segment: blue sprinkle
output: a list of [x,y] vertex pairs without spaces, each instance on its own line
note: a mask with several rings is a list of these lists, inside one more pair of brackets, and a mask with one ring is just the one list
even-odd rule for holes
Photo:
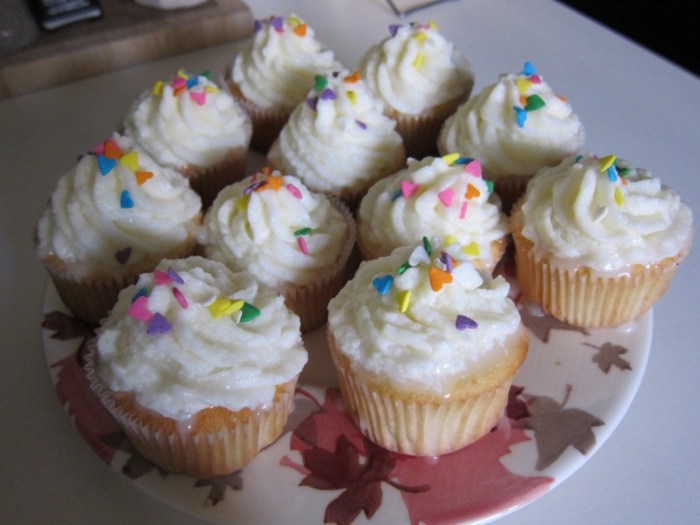
[[398,198],[402,196],[402,191],[399,189],[392,195],[391,200],[393,202],[397,200]]
[[464,165],[468,164],[474,160],[473,158],[465,157],[460,157],[453,163],[459,165]]
[[136,301],[139,297],[143,296],[146,297],[148,296],[148,292],[147,288],[143,287],[144,288],[139,289],[134,295],[131,300],[132,303]]
[[513,106],[513,110],[514,109],[516,113],[516,117],[519,128],[523,128],[526,120],[527,120],[527,111],[524,109],[517,106]]
[[373,279],[372,283],[376,290],[382,295],[386,295],[392,287],[393,283],[393,277],[390,275],[384,275],[384,276]]
[[613,165],[611,165],[607,170],[607,175],[611,182],[616,182],[618,178],[617,168]]
[[125,190],[121,193],[120,202],[121,208],[128,209],[132,208],[134,207],[134,203],[131,197],[129,191]]
[[537,71],[535,67],[531,62],[527,61],[524,63],[524,67],[522,73],[522,74],[526,76],[530,76],[534,75],[538,72]]

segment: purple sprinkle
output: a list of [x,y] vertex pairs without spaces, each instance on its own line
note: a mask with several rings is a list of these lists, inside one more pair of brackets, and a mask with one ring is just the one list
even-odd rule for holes
[[115,258],[121,265],[125,264],[128,260],[132,252],[132,250],[130,247],[126,247],[122,249],[115,252]]
[[149,322],[147,328],[147,334],[150,335],[164,334],[169,333],[172,329],[172,327],[165,317],[161,314],[157,312],[153,316]]
[[368,129],[367,128],[367,125],[363,122],[359,120],[356,119],[355,121],[360,128],[364,130]]
[[257,33],[263,29],[263,25],[261,21],[256,19],[254,22],[254,29],[253,27],[254,33]]
[[283,25],[284,23],[283,19],[279,17],[272,17],[270,20],[270,24],[274,27],[277,32],[282,32],[284,29]]
[[243,191],[244,195],[248,195],[267,183],[267,181],[260,181],[252,184],[246,187]]
[[445,268],[448,273],[452,273],[453,269],[453,264],[452,259],[450,255],[444,252],[442,252],[440,258],[441,262],[445,265]]
[[335,100],[337,97],[334,91],[329,88],[326,88],[321,92],[320,97],[323,100]]
[[457,330],[462,331],[466,329],[475,329],[478,327],[478,323],[472,319],[462,314],[458,314],[455,321],[455,326]]
[[318,97],[309,97],[306,102],[309,108],[313,111],[317,111]]
[[169,276],[172,281],[178,284],[183,285],[184,281],[175,270],[172,269],[172,267],[169,267],[167,271],[167,275]]
[[402,27],[400,24],[392,24],[389,26],[389,30],[392,37],[396,36],[398,29]]

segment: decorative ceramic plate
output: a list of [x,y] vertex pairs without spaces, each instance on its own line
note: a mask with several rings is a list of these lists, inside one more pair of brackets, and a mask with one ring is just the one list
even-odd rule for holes
[[294,407],[283,435],[240,472],[209,479],[195,479],[161,471],[139,455],[89,387],[82,367],[85,341],[94,334],[89,326],[67,314],[52,285],[48,287],[44,303],[43,332],[47,362],[59,397],[87,444],[113,469],[154,496],[201,519],[232,524],[286,525],[335,523],[339,525],[366,523],[378,525],[464,523],[485,522],[510,512],[543,495],[578,469],[611,434],[630,404],[642,378],[650,346],[652,327],[651,311],[636,322],[614,329],[584,330],[565,325],[525,305],[520,305],[522,317],[531,334],[529,355],[513,383],[507,410],[498,425],[478,442],[450,454],[433,458],[416,458],[388,452],[363,438],[346,412],[336,384],[323,329],[304,337],[311,357],[296,393]]

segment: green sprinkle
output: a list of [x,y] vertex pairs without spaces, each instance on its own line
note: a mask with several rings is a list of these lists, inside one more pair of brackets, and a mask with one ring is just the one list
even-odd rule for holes
[[540,109],[546,105],[544,100],[538,95],[532,95],[527,98],[527,103],[525,109],[527,112],[534,111]]
[[406,261],[397,268],[396,273],[399,275],[401,275],[407,271],[411,266],[408,261]]
[[297,229],[294,233],[295,236],[303,236],[310,235],[312,232],[312,228],[308,227],[304,227],[304,228]]
[[242,314],[241,315],[240,322],[243,323],[248,322],[258,317],[261,313],[259,309],[252,305],[246,302],[243,305],[241,309]]
[[432,247],[429,240],[425,235],[422,239],[424,248],[429,257],[432,253]]
[[314,76],[314,85],[313,87],[314,91],[319,92],[323,91],[327,86],[328,85],[328,81],[326,77],[318,74]]
[[484,179],[485,184],[486,183],[489,193],[493,193],[494,189],[494,183],[492,180],[488,180]]

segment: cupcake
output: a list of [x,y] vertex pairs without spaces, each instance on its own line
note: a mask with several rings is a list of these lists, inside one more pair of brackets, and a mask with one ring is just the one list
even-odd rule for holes
[[492,272],[505,250],[509,234],[507,218],[501,211],[499,198],[492,190],[492,183],[482,178],[479,161],[460,157],[457,153],[441,158],[426,157],[422,160],[409,159],[407,168],[375,183],[361,202],[358,215],[358,244],[362,258],[369,259],[391,254],[396,247],[414,244],[421,232],[425,232],[430,237],[437,235],[444,244],[460,243],[464,253],[478,269]]
[[397,249],[390,255],[362,263],[354,277],[329,304],[328,338],[343,397],[350,413],[362,433],[373,442],[389,450],[409,455],[430,456],[448,453],[476,441],[496,425],[506,406],[510,384],[527,353],[527,337],[517,308],[508,295],[510,285],[502,278],[478,272],[455,244],[442,248],[437,240],[424,239],[422,244]]
[[516,273],[525,298],[556,318],[575,326],[591,328],[615,326],[638,318],[650,308],[666,291],[678,265],[689,252],[692,236],[692,212],[673,191],[645,170],[635,168],[611,155],[601,158],[588,154],[568,157],[557,166],[543,169],[530,181],[526,193],[514,208],[510,219],[515,248]]
[[383,105],[385,113],[397,122],[397,131],[402,136],[408,157],[419,158],[437,154],[436,143],[440,129],[444,122],[469,96],[473,87],[474,76],[470,65],[453,44],[438,32],[437,25],[432,21],[425,25],[415,24],[390,26],[390,36],[370,48],[360,60],[359,69],[368,86],[378,97]]
[[341,71],[329,76],[317,76],[306,102],[297,106],[268,153],[268,161],[272,168],[300,178],[310,190],[336,196],[345,202],[354,210],[365,193],[374,182],[397,171],[405,164],[405,152],[400,135],[395,131],[396,123],[384,115],[380,103],[367,87],[358,72]]
[[176,170],[189,179],[191,187],[201,196],[204,208],[208,207],[222,187],[243,178],[252,130],[250,119],[245,111],[226,90],[222,90],[208,78],[210,74],[192,75],[180,69],[169,83],[158,81],[151,90],[145,90],[135,102],[123,120],[124,134],[130,137],[161,165]]
[[299,179],[266,169],[222,190],[205,217],[201,242],[205,256],[222,262],[235,271],[247,271],[262,283],[276,290],[284,296],[288,307],[300,316],[302,331],[306,332],[326,323],[328,301],[340,290],[345,281],[345,271],[356,237],[354,219],[345,205],[324,195],[310,192]]
[[504,211],[508,213],[516,199],[523,193],[528,180],[542,167],[557,165],[567,156],[578,152],[584,146],[585,134],[581,122],[566,99],[556,95],[528,61],[520,74],[504,74],[494,83],[487,86],[461,106],[445,123],[438,138],[438,149],[442,155],[457,151],[464,156],[477,158],[481,161],[485,176],[495,182],[495,192],[501,196]]
[[201,221],[201,200],[189,187],[187,180],[175,171],[160,166],[142,150],[123,136],[116,134],[79,160],[75,167],[59,179],[50,200],[38,220],[36,231],[36,253],[48,272],[63,302],[75,315],[94,324],[105,316],[115,303],[120,290],[135,281],[140,273],[152,270],[162,258],[185,257],[192,253],[196,245],[196,234]]
[[142,455],[164,470],[205,478],[227,474],[240,469],[280,436],[286,422],[298,375],[308,359],[300,335],[298,317],[288,310],[279,295],[261,285],[247,273],[232,273],[223,264],[198,257],[162,261],[153,273],[142,274],[137,283],[124,290],[109,317],[103,321],[90,345],[86,369],[91,386]]
[[244,107],[251,117],[253,128],[251,147],[265,154],[295,107],[304,101],[316,74],[329,74],[333,71],[341,69],[342,65],[334,57],[334,53],[323,46],[315,37],[314,30],[295,14],[287,17],[272,16],[266,19],[255,21],[254,34],[235,57],[233,64],[225,73],[225,81],[236,100]]

